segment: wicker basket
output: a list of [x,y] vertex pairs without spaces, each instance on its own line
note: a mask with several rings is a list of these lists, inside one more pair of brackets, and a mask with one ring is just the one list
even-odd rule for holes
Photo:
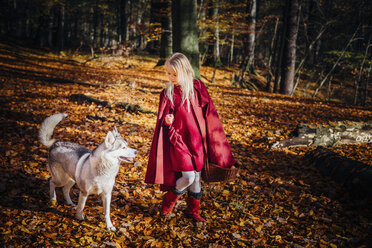
[[236,177],[240,169],[233,166],[230,168],[225,168],[218,165],[217,164],[209,163],[207,159],[206,159],[202,172],[202,177],[203,181],[208,183],[215,182],[226,182],[233,181]]

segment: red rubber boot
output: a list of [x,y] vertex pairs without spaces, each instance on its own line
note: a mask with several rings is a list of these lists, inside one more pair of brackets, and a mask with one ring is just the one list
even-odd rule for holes
[[180,198],[182,194],[179,195],[174,193],[173,190],[169,190],[163,197],[162,208],[162,215],[164,216],[171,212],[172,212],[173,208],[174,208],[175,204],[179,198]]
[[[195,197],[193,196],[195,193],[189,192],[189,195],[187,200],[187,204],[186,215],[191,218],[197,221],[202,222],[206,222],[206,220],[202,217],[201,217],[199,213],[200,207],[200,201],[201,193],[198,193],[199,197]],[[200,199],[197,199],[198,198]]]

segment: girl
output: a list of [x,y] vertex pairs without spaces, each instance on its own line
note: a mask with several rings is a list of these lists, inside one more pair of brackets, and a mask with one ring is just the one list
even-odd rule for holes
[[194,72],[187,57],[180,53],[175,53],[168,58],[165,65],[167,74],[169,78],[169,83],[161,93],[157,121],[150,152],[145,182],[152,184],[160,184],[160,189],[167,192],[163,197],[162,214],[165,215],[171,212],[177,200],[189,189],[188,193],[186,215],[197,221],[207,221],[199,214],[201,194],[202,196],[200,178],[205,159],[224,167],[230,167],[237,162],[233,157],[215,107],[204,84],[199,80],[194,79]]

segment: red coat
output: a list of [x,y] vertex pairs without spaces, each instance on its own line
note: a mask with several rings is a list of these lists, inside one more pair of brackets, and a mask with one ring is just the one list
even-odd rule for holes
[[[191,111],[187,112],[187,104],[181,104],[181,90],[175,86],[174,95],[174,108],[167,97],[164,90],[161,92],[160,97],[157,121],[152,142],[145,180],[146,183],[162,185],[161,189],[165,190],[175,186],[176,176],[176,171],[201,171],[204,163],[204,148],[207,152],[209,161],[218,165],[229,168],[236,162],[233,156],[217,112],[214,105],[204,84],[199,80],[194,80],[194,91],[196,98],[191,104]],[[175,118],[171,126],[166,126],[164,121],[165,117],[168,113],[173,113]],[[205,146],[203,149],[203,142]]]

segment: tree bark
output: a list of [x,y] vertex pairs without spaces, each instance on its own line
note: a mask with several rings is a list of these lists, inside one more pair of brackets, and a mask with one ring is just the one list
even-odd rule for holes
[[352,198],[363,198],[372,196],[372,167],[366,164],[350,159],[341,156],[337,154],[326,148],[319,147],[311,152],[309,152],[305,155],[305,159],[315,166],[323,175],[328,176],[332,178],[337,182],[342,184],[345,188],[351,192]]
[[126,11],[127,5],[128,0],[120,0],[120,29],[121,41],[128,41],[129,37],[128,36],[128,26],[127,15]]
[[346,122],[348,123],[340,123],[332,125],[327,125],[299,124],[296,129],[293,133],[295,137],[285,140],[278,141],[272,144],[271,148],[273,149],[289,147],[314,146],[336,146],[346,144],[353,144],[372,143],[372,123]]
[[275,62],[276,66],[275,67],[275,73],[274,78],[275,76],[274,83],[274,87],[273,92],[276,93],[278,92],[280,79],[280,70],[282,66],[283,58],[283,54],[285,42],[285,39],[287,31],[288,15],[289,9],[289,5],[285,3],[284,7],[282,19],[281,31],[282,32],[278,33],[278,37],[277,41],[275,45],[275,50],[278,52],[275,57]]
[[199,63],[198,31],[197,22],[196,0],[172,0],[172,13],[173,47],[173,52],[180,52],[186,55],[189,59],[195,73],[195,77],[200,78]]
[[63,5],[59,5],[61,6],[58,6],[59,13],[58,18],[58,25],[57,44],[58,50],[59,52],[63,50],[64,46],[64,31],[65,13],[65,8]]
[[99,0],[96,0],[94,9],[93,10],[93,43],[95,46],[100,44],[99,39],[99,16],[100,18],[99,11]]
[[209,45],[208,46],[207,52],[211,52],[209,56],[207,55],[207,58],[205,64],[211,66],[215,67],[216,65],[220,63],[220,43],[219,34],[220,36],[219,27],[219,21],[218,17],[219,7],[219,0],[214,0],[209,2],[208,7],[209,11],[208,12],[209,17],[212,21],[211,25],[211,28],[209,28],[209,32],[212,34],[210,39],[207,40],[207,41]]
[[214,10],[213,17],[215,24],[215,30],[214,32],[215,40],[213,52],[214,62],[214,67],[219,66],[217,65],[221,64],[220,55],[220,39],[219,20],[218,16],[219,6],[219,0],[215,0],[214,3]]
[[163,2],[162,9],[166,10],[162,13],[161,18],[161,23],[162,29],[160,49],[160,59],[157,64],[157,66],[164,65],[166,58],[170,56],[171,55],[173,51],[172,46],[172,21],[171,8],[171,4],[170,0],[165,0],[164,4]]
[[248,37],[248,63],[246,69],[247,72],[247,68],[250,72],[253,67],[254,67],[255,51],[255,47],[256,29],[256,14],[257,4],[257,0],[252,0],[251,3],[250,14],[249,18]]
[[248,28],[248,34],[244,35],[243,40],[243,42],[245,49],[243,49],[244,53],[242,63],[241,62],[240,74],[238,80],[240,84],[244,86],[244,80],[245,72],[251,72],[251,65],[253,65],[254,57],[255,37],[256,15],[256,0],[252,0],[252,4],[247,4],[246,12],[248,16],[247,18]]
[[273,77],[273,72],[272,74],[273,69],[271,68],[273,68],[272,63],[273,65],[273,58],[275,55],[277,46],[274,47],[274,44],[277,44],[278,37],[277,33],[279,22],[279,18],[276,18],[276,19],[273,36],[272,35],[272,40],[270,45],[269,54],[268,65],[267,67],[269,71],[268,75],[266,79],[267,80],[266,91],[269,92],[271,91],[271,81]]
[[55,11],[55,6],[51,6],[49,10],[48,27],[48,44],[49,48],[52,48],[53,46],[53,26]]
[[234,58],[234,49],[235,35],[235,31],[233,27],[232,34],[230,48],[229,56],[228,61],[228,66],[230,67],[232,65]]
[[281,70],[280,93],[288,95],[292,94],[294,83],[295,70],[296,52],[296,43],[298,30],[297,26],[299,25],[297,20],[298,16],[298,11],[299,7],[298,0],[287,0],[286,3],[288,6],[288,20],[286,29],[287,29],[285,41],[284,46],[283,57],[283,61]]

